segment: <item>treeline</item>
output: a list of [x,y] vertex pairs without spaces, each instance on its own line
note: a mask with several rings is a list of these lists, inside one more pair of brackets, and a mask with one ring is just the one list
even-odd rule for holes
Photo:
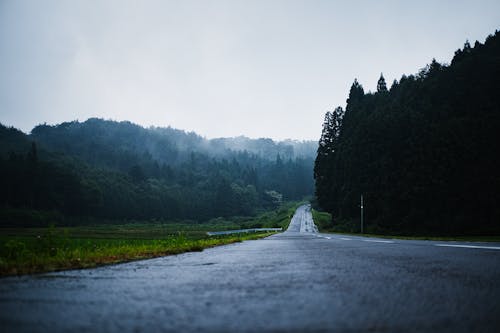
[[[314,182],[312,176],[313,161],[311,157],[295,154],[294,146],[265,139],[259,139],[265,144],[259,150],[259,140],[245,139],[246,143],[253,145],[253,152],[246,150],[233,150],[227,147],[232,139],[225,139],[224,148],[221,148],[221,139],[214,143],[195,134],[172,129],[144,128],[129,122],[116,122],[90,118],[87,122],[70,122],[55,126],[41,125],[34,128],[29,136],[13,128],[0,127],[0,172],[2,176],[0,183],[0,222],[5,225],[23,225],[44,224],[49,220],[58,219],[60,223],[74,223],[91,219],[167,220],[186,219],[201,222],[217,217],[246,216],[280,205],[283,201],[300,199],[313,193]],[[308,146],[306,142],[295,142],[300,147]],[[275,156],[264,155],[266,151]]]
[[368,231],[430,234],[498,234],[500,230],[500,156],[498,148],[500,140],[500,32],[487,38],[484,44],[477,42],[473,47],[467,42],[462,49],[457,50],[450,65],[441,65],[434,60],[416,75],[404,76],[388,89],[382,74],[375,93],[366,93],[361,85],[355,80],[350,90],[345,111],[340,107],[326,114],[314,168],[318,204],[332,214],[335,224],[359,231],[360,207],[360,195],[364,196],[365,225]]

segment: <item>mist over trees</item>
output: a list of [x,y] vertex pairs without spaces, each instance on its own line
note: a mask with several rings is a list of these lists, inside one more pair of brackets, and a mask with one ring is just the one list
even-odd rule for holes
[[62,223],[83,221],[87,218],[102,219],[170,220],[185,219],[201,222],[217,217],[248,216],[261,210],[275,207],[283,201],[300,199],[314,193],[312,171],[316,144],[312,142],[285,141],[275,142],[269,139],[229,138],[208,140],[194,133],[189,133],[171,128],[145,128],[131,123],[90,119],[84,122],[68,122],[54,126],[38,125],[29,136],[13,128],[0,127],[0,170],[1,174],[0,215],[3,224],[42,224],[51,219],[58,219]]
[[500,32],[487,38],[484,44],[477,42],[473,47],[467,42],[462,49],[457,50],[450,65],[443,65],[434,60],[416,75],[404,76],[388,89],[382,74],[375,93],[368,92],[355,80],[350,90],[345,112],[340,108],[326,114],[314,168],[317,200],[320,206],[333,215],[333,223],[359,231],[360,195],[364,196],[367,231],[386,231],[408,233],[460,234],[464,233],[491,234],[500,232],[500,156],[498,150],[500,136]]

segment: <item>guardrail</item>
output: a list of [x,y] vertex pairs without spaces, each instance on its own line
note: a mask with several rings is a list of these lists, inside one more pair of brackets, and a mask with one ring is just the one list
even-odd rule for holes
[[218,235],[222,235],[238,233],[248,233],[252,232],[271,231],[282,231],[282,228],[253,228],[249,229],[243,229],[235,230],[223,231],[211,232],[207,232],[207,235],[211,236]]

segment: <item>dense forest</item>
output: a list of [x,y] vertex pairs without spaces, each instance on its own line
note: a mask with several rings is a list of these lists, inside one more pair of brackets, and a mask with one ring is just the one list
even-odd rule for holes
[[228,138],[208,140],[198,135],[171,128],[146,128],[127,122],[118,122],[99,119],[90,119],[84,122],[74,121],[51,126],[45,124],[37,126],[28,135],[16,129],[0,125],[0,220],[3,225],[42,225],[55,220],[62,225],[109,220],[189,220],[201,222],[217,217],[246,216],[280,205],[283,201],[301,199],[314,193],[314,183],[312,174],[316,143],[292,141],[276,142],[270,139]]
[[434,60],[417,74],[403,77],[389,88],[381,74],[375,93],[366,93],[360,83],[355,80],[350,90],[345,111],[340,107],[326,114],[314,168],[317,200],[320,206],[332,214],[334,224],[356,230],[360,220],[360,195],[364,196],[365,226],[369,232],[386,231],[404,233],[467,234],[500,234],[500,156],[498,148],[500,143],[500,32],[487,38],[484,44],[477,42],[473,47],[467,42],[462,49],[457,50],[451,64],[443,65]]

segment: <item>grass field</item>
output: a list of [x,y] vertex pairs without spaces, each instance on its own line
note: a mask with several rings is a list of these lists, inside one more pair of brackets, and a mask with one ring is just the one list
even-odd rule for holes
[[274,211],[266,212],[252,218],[215,219],[203,224],[189,223],[142,223],[68,227],[26,228],[0,228],[0,276],[24,274],[90,267],[193,251],[200,251],[205,248],[265,237],[273,233],[238,234],[222,236],[207,236],[206,232],[211,231],[266,227],[280,227],[286,229],[298,204],[289,203]]

